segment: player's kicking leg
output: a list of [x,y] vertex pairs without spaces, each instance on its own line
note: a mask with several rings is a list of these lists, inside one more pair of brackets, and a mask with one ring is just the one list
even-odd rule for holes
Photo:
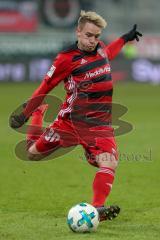
[[118,162],[115,155],[108,152],[106,152],[96,155],[95,162],[95,164],[94,163],[92,164],[98,166],[98,170],[95,176],[93,183],[93,198],[92,205],[96,207],[98,211],[99,215],[100,221],[107,220],[111,220],[118,216],[118,215],[120,211],[120,207],[116,205],[110,206],[106,206],[105,208],[104,204],[106,199],[109,195],[112,188],[113,180],[114,182],[115,171],[117,167],[118,163]]
[[109,220],[111,220],[118,216],[118,215],[120,211],[120,207],[116,205],[106,207],[105,208],[104,203],[106,199],[109,195],[112,188],[113,180],[114,182],[115,171],[117,167],[118,163],[117,159],[116,159],[115,155],[107,152],[103,152],[105,153],[98,154],[96,157],[96,162],[99,168],[99,169],[96,174],[93,184],[94,197],[93,198],[93,205],[97,207],[99,214],[100,221]]

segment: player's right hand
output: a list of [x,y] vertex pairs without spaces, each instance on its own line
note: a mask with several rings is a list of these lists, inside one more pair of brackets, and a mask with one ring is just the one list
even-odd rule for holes
[[24,123],[28,121],[28,118],[23,114],[25,113],[21,113],[18,115],[15,114],[11,115],[10,120],[10,126],[15,129],[16,128],[20,128]]

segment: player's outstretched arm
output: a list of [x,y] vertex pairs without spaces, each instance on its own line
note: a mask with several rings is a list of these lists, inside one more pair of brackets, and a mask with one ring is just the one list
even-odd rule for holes
[[138,30],[137,32],[137,24],[134,24],[133,28],[127,33],[122,36],[122,37],[124,40],[126,44],[128,41],[133,41],[134,40],[139,41],[140,37],[144,36],[142,34],[142,32],[141,34]]
[[19,128],[25,124],[29,119],[32,114],[41,104],[47,93],[51,90],[52,86],[47,84],[46,79],[44,79],[42,83],[40,85],[35,91],[32,95],[30,99],[24,104],[23,103],[23,107],[20,113],[13,113],[10,118],[10,126],[15,129],[18,128]]
[[138,42],[139,40],[139,38],[143,36],[142,35],[141,33],[137,31],[137,25],[135,24],[131,30],[127,33],[123,35],[119,38],[112,42],[107,46],[106,45],[106,50],[109,60],[113,60],[119,53],[124,45],[129,41],[132,41],[136,39]]
[[25,107],[20,114],[13,114],[10,118],[10,126],[13,128],[20,128],[29,118],[32,114],[41,104],[46,95],[54,88],[57,84],[68,76],[70,70],[69,65],[70,67],[70,63],[68,60],[65,56],[65,55],[60,53],[56,58],[47,74],[46,75],[43,80],[39,87],[38,87],[27,102],[26,106]]

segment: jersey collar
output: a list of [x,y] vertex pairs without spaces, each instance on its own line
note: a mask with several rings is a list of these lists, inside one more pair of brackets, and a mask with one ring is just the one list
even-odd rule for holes
[[101,47],[100,44],[101,43],[98,43],[94,51],[90,52],[85,51],[78,48],[78,41],[76,41],[75,44],[76,49],[85,55],[89,55],[87,56],[92,55],[96,55],[97,54],[97,50]]

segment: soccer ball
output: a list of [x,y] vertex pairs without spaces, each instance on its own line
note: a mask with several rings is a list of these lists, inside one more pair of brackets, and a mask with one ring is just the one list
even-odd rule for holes
[[82,232],[80,233],[96,231],[97,228],[99,224],[99,216],[97,211],[96,208],[91,205],[87,203],[81,203],[74,206],[69,210],[67,218],[67,222],[68,224],[70,229],[74,232]]

